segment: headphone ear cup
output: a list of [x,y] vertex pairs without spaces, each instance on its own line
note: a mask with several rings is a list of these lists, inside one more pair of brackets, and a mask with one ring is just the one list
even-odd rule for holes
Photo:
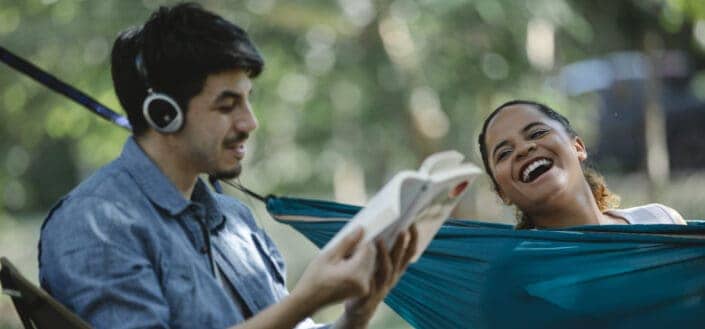
[[157,131],[163,133],[172,133],[177,131],[183,126],[183,113],[180,107],[176,101],[168,95],[160,93],[150,93],[145,99],[143,103],[143,115],[148,124]]

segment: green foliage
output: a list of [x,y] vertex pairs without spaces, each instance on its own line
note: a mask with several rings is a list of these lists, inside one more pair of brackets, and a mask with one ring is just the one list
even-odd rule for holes
[[[202,5],[244,26],[264,53],[267,62],[265,72],[255,81],[254,107],[261,126],[251,141],[242,183],[259,192],[363,202],[363,197],[345,197],[376,190],[397,170],[416,167],[427,154],[447,148],[459,149],[479,164],[475,142],[482,121],[493,108],[508,99],[521,98],[546,102],[568,116],[590,146],[595,141],[598,96],[571,96],[548,82],[567,64],[623,50],[643,50],[646,33],[656,34],[665,49],[682,49],[692,57],[695,69],[702,69],[705,55],[705,3],[701,0],[629,0],[625,1],[561,0],[321,0],[299,1],[269,0],[203,0]],[[44,214],[54,202],[95,169],[117,156],[128,133],[5,66],[0,64],[0,195],[0,225],[25,212]],[[125,28],[142,23],[156,6],[176,1],[142,0],[0,0],[0,44],[120,112],[110,79],[109,56],[114,37]],[[489,188],[477,188],[465,206],[475,216],[497,215],[502,212],[492,209]],[[674,192],[666,196],[672,205],[695,210],[686,217],[703,217],[702,203],[678,204]],[[691,86],[696,94],[705,99],[705,71],[699,71]],[[539,48],[526,50],[531,29],[537,33]],[[619,183],[629,189],[640,189],[636,184]],[[547,58],[542,52],[555,48]]]
[[[203,5],[246,27],[262,50],[267,60],[265,73],[256,81],[255,109],[261,123],[248,157],[243,182],[261,192],[334,198],[334,176],[344,176],[347,168],[357,168],[364,173],[364,190],[373,191],[398,169],[415,167],[424,156],[439,149],[456,148],[474,157],[476,132],[485,115],[496,105],[511,98],[527,98],[547,102],[568,115],[585,136],[594,136],[595,97],[571,97],[545,83],[563,65],[616,50],[642,49],[644,30],[653,30],[687,51],[697,47],[688,28],[705,16],[705,8],[700,0],[645,1],[580,1],[544,0],[521,2],[507,0],[283,1],[242,1],[204,0]],[[5,155],[0,166],[0,203],[7,212],[46,211],[55,200],[92,171],[117,156],[127,133],[5,66],[0,66],[0,151]],[[1,44],[119,111],[109,77],[109,54],[114,36],[126,27],[142,23],[153,8],[173,1],[0,0],[0,40]],[[527,54],[527,30],[532,25],[553,30],[555,49],[549,65],[534,63]]]
[[700,20],[705,19],[705,5],[702,1],[694,0],[668,0],[667,3],[668,4],[664,9],[664,15],[672,16],[687,16],[693,20]]

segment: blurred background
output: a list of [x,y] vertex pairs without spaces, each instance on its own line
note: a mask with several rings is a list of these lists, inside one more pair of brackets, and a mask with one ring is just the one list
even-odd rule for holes
[[[585,140],[594,166],[605,175],[610,188],[621,195],[624,208],[652,201],[668,204],[690,219],[705,219],[705,83],[705,2],[698,0],[530,0],[313,0],[305,1],[261,0],[236,1],[214,0],[200,3],[247,29],[266,57],[266,70],[256,81],[253,104],[261,126],[250,143],[242,183],[260,193],[324,199],[361,205],[398,170],[416,168],[424,157],[439,150],[456,149],[481,166],[476,140],[484,117],[498,105],[516,97],[544,102],[567,116]],[[118,155],[128,133],[6,66],[0,64],[0,255],[10,258],[32,281],[37,282],[36,246],[41,221],[54,202],[92,172]],[[108,55],[117,32],[143,22],[154,8],[173,1],[137,0],[0,0],[0,44],[122,113],[112,89]],[[227,189],[255,209],[260,225],[273,236],[288,261],[290,286],[317,250],[297,232],[272,220],[257,201]],[[503,207],[484,178],[474,185],[455,213],[456,217],[513,223],[513,209]],[[371,328],[409,328],[407,324],[386,307],[374,317]],[[8,296],[0,296],[0,328],[20,328]],[[329,321],[341,314],[341,307],[332,307],[315,315],[317,321]]]

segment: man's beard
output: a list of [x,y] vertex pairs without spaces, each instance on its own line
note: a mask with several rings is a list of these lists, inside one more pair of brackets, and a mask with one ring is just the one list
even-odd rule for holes
[[[215,178],[221,180],[223,179],[226,180],[238,178],[241,173],[242,169],[242,165],[240,161],[234,168],[218,171],[210,175]],[[242,132],[235,136],[227,139],[223,142],[223,146],[226,147],[234,143],[244,143],[248,138],[250,134]]]
[[228,180],[237,178],[241,174],[242,168],[242,164],[238,163],[235,168],[234,168],[227,170],[218,171],[210,175],[216,179],[221,180]]

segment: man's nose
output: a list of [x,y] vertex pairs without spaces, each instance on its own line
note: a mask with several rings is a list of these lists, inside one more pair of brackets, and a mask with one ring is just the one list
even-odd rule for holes
[[235,124],[238,131],[246,132],[250,132],[254,130],[258,127],[258,122],[250,104],[248,103],[243,114],[236,119],[236,123]]

